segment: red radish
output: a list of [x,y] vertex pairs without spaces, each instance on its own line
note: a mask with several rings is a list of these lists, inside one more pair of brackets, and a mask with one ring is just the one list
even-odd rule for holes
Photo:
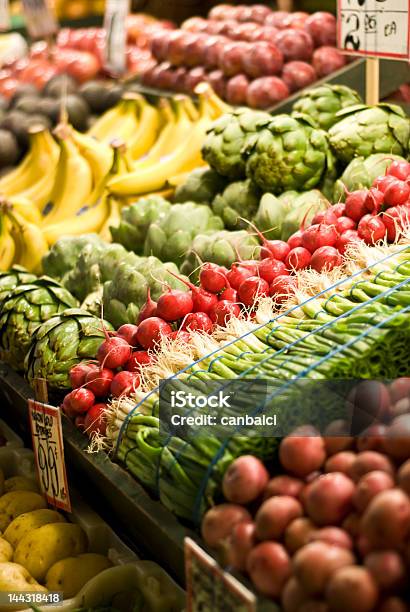
[[331,246],[322,246],[315,251],[312,256],[311,261],[311,267],[318,272],[327,271],[327,272],[338,266],[342,265],[342,258],[338,250]]
[[372,245],[376,244],[378,241],[383,239],[386,235],[386,227],[380,217],[367,214],[359,222],[357,230],[359,238],[363,239],[367,244]]
[[293,270],[295,271],[306,268],[309,266],[311,259],[311,253],[304,247],[300,246],[292,249],[289,253],[286,259],[286,265],[289,270]]
[[70,399],[70,393],[68,393],[64,398],[62,403],[61,408],[63,412],[67,417],[72,419],[75,418],[76,414],[72,409]]
[[83,362],[78,364],[74,366],[70,369],[70,384],[73,389],[79,388],[83,386],[85,382],[85,379],[88,373],[92,368],[91,364]]
[[340,253],[344,254],[348,246],[354,242],[361,241],[358,235],[357,230],[348,230],[341,234],[337,241],[335,246]]
[[213,324],[210,318],[207,313],[203,312],[195,312],[187,315],[184,319],[180,328],[180,330],[199,331],[203,331],[207,333],[211,333],[213,329]]
[[158,317],[150,317],[139,323],[137,338],[140,345],[146,350],[154,348],[160,341],[161,337],[170,334],[172,330],[171,326],[165,321]]
[[334,212],[332,206],[325,211],[323,211],[316,213],[311,222],[311,225],[321,224],[330,225],[335,225],[338,218]]
[[122,338],[127,341],[128,344],[132,347],[137,345],[137,341],[136,337],[138,329],[138,325],[128,324],[123,324],[117,331],[117,336]]
[[[289,247],[290,250],[301,246],[302,242],[303,230],[298,230],[298,231],[291,235],[288,240],[287,243]],[[290,253],[288,252],[287,256]]]
[[261,248],[261,259],[272,258],[284,262],[291,248],[287,242],[280,240],[265,240]]
[[151,317],[155,316],[156,314],[157,303],[151,299],[150,290],[148,286],[147,294],[147,298],[145,303],[142,307],[140,311],[137,319],[137,323],[140,324],[144,320]]
[[84,428],[88,435],[90,436],[95,433],[99,433],[100,435],[105,436],[106,432],[106,419],[105,414],[108,408],[107,404],[103,403],[99,403],[93,405],[88,412],[85,417]]
[[212,308],[209,314],[211,321],[219,325],[226,325],[229,320],[233,317],[239,318],[240,312],[240,308],[238,304],[225,300],[221,300]]
[[324,440],[313,427],[300,427],[292,432],[292,434],[283,439],[280,444],[279,451],[279,458],[283,467],[288,471],[300,477],[305,477],[321,467],[326,459]]
[[394,160],[391,164],[388,170],[387,169],[387,174],[392,176],[402,181],[407,181],[410,177],[410,165],[407,161]]
[[376,188],[372,187],[368,192],[368,194],[365,200],[365,205],[368,212],[376,214],[380,212],[383,206],[384,202],[384,195],[382,191],[380,191]]
[[86,415],[77,415],[75,419],[75,426],[81,431],[85,431],[85,421]]
[[288,297],[294,293],[296,286],[295,279],[287,275],[282,275],[275,278],[271,284],[269,292],[270,296],[274,297],[275,301],[279,304],[283,303]]
[[396,179],[397,180],[392,181],[385,191],[384,194],[384,201],[387,206],[394,206],[404,204],[408,201],[410,194],[410,187],[407,182]]
[[341,202],[337,203],[339,204],[334,204],[331,208],[331,209],[336,217],[338,218],[342,216],[346,216],[345,209],[345,204]]
[[246,561],[249,554],[255,545],[256,541],[254,533],[255,531],[255,525],[251,522],[239,522],[233,528],[229,539],[228,558],[228,563],[235,569],[243,572],[246,568]]
[[310,226],[303,232],[302,239],[302,246],[311,253],[313,253],[319,248],[325,246],[333,246],[336,242],[338,237],[338,233],[334,225],[316,224]]
[[153,356],[146,351],[142,350],[140,351],[134,351],[129,359],[125,365],[125,370],[132,372],[139,372],[143,367],[152,363],[153,361]]
[[236,524],[244,522],[248,523],[251,522],[251,515],[244,507],[234,504],[225,503],[213,507],[206,512],[203,519],[201,527],[201,533],[204,540],[207,545],[214,548],[222,544],[230,535]]
[[410,207],[404,205],[391,207],[387,211],[382,214],[382,219],[387,231],[387,237],[390,242],[394,242],[400,235],[403,229],[410,224]]
[[205,263],[202,267],[199,278],[202,288],[212,293],[219,293],[225,289],[228,285],[225,273],[223,268],[215,264],[209,263]]
[[167,336],[168,339],[173,340],[178,340],[188,344],[191,340],[190,334],[188,331],[184,331],[184,330],[179,329],[174,331],[173,331],[169,334]]
[[285,584],[291,575],[291,563],[288,554],[283,546],[275,542],[262,542],[255,547],[250,553],[247,559],[246,569],[256,589],[266,596],[278,598]]
[[358,190],[352,192],[347,196],[345,204],[345,215],[357,222],[367,213],[366,200],[368,193],[368,191],[364,189]]
[[84,388],[80,388],[74,390],[66,396],[66,400],[68,403],[70,408],[75,414],[79,414],[86,413],[93,405],[95,401],[95,397],[93,393],[88,389]]
[[184,291],[170,289],[163,294],[158,299],[156,312],[157,316],[168,322],[173,322],[181,319],[193,310],[193,301],[190,293]]
[[111,394],[115,397],[120,397],[129,395],[139,386],[140,382],[139,376],[135,372],[123,371],[116,374],[111,384]]
[[127,341],[120,337],[110,337],[106,332],[106,339],[100,346],[97,353],[98,360],[101,366],[111,369],[116,369],[123,366],[127,362],[131,355],[132,350]]
[[169,273],[176,278],[181,282],[191,289],[191,296],[193,304],[192,312],[203,312],[208,313],[212,306],[218,302],[218,298],[215,294],[205,290],[201,287],[196,286],[182,277],[181,277],[171,272]]
[[96,367],[89,371],[86,377],[86,387],[97,397],[104,397],[108,395],[110,391],[111,383],[114,377],[114,374],[112,370],[107,368],[100,368]]
[[335,227],[336,231],[340,234],[342,234],[346,231],[356,229],[356,222],[352,219],[346,216],[341,216],[336,220]]
[[255,275],[255,272],[245,266],[239,264],[233,263],[231,269],[227,272],[226,277],[231,288],[238,290],[243,281]]
[[236,303],[238,301],[237,292],[236,290],[230,287],[229,287],[223,291],[220,296],[220,300],[224,300]]
[[395,183],[397,179],[394,177],[390,175],[387,174],[378,178],[374,181],[372,186],[380,191],[384,194],[390,185],[394,184]]
[[248,307],[253,307],[257,299],[261,297],[269,295],[269,285],[267,281],[262,278],[255,276],[251,276],[242,282],[238,290],[238,298],[241,303]]
[[286,275],[288,273],[286,267],[284,263],[273,258],[265,258],[260,261],[258,265],[258,272],[260,277],[270,284],[275,278],[282,275]]
[[231,502],[241,504],[247,504],[253,501],[260,496],[267,484],[269,479],[269,474],[262,462],[257,458],[251,455],[243,455],[232,462],[225,473],[223,478],[222,487],[223,493],[226,499]]

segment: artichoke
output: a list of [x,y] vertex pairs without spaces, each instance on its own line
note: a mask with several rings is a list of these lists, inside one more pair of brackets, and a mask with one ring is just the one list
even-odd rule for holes
[[33,336],[25,361],[25,371],[31,385],[35,378],[41,377],[47,380],[50,389],[56,391],[62,391],[70,388],[69,372],[72,367],[81,361],[95,358],[99,347],[104,339],[104,327],[108,330],[113,329],[109,324],[81,309],[68,309],[60,314],[49,319],[37,328]]
[[223,223],[220,218],[212,214],[212,210],[207,205],[201,205],[191,202],[176,204],[172,206],[168,214],[149,226],[144,247],[144,255],[153,255],[164,262],[170,261],[179,264],[190,249],[195,236],[223,229]]
[[280,239],[287,241],[290,236],[301,228],[301,226],[306,227],[310,225],[313,218],[317,213],[326,210],[331,204],[319,190],[312,190],[311,191],[298,194],[296,196],[283,194],[283,200],[286,206],[286,199],[288,196],[288,201],[289,211],[286,215],[282,223]]
[[257,210],[261,194],[260,190],[249,180],[234,182],[228,185],[222,194],[216,196],[212,203],[212,208],[215,214],[219,216],[223,221],[226,228],[230,230],[234,230],[246,228],[248,224],[239,218],[251,219]]
[[228,267],[233,263],[239,259],[245,260],[258,258],[260,250],[259,242],[256,237],[243,230],[234,232],[221,231],[211,235],[198,235],[193,242],[191,251],[187,256],[181,267],[181,273],[188,275],[192,274],[202,262],[209,262]]
[[[292,198],[283,199],[282,196],[277,197],[270,193],[266,193],[262,197],[256,214],[253,219],[255,225],[264,235],[267,239],[281,239],[282,225],[286,216],[289,212],[291,210],[293,201]],[[297,192],[286,192],[282,195],[291,194],[298,195]]]
[[361,156],[366,158],[375,153],[395,154],[405,156],[408,152],[410,132],[410,121],[400,106],[383,103],[376,106],[359,105],[345,109],[337,113],[338,121],[329,131],[329,138],[330,144],[335,154],[340,161],[347,164],[356,157]]
[[150,224],[157,221],[169,212],[171,205],[168,201],[159,196],[152,195],[141,199],[129,206],[123,208],[121,212],[121,221],[119,227],[110,227],[110,231],[112,236],[113,241],[123,245],[127,250],[132,251],[138,254],[142,254],[144,246],[144,241]]
[[362,103],[362,99],[358,93],[347,86],[325,84],[308,91],[297,100],[293,106],[292,111],[303,113],[309,116],[315,123],[320,128],[327,131],[331,127],[338,121],[336,114],[344,108]]
[[305,115],[293,116],[282,114],[271,118],[270,122],[260,131],[256,140],[247,147],[248,160],[246,168],[248,177],[252,179],[263,191],[278,194],[288,190],[293,190],[303,191],[311,189],[319,184],[333,167],[334,163],[329,147],[326,133],[314,127],[312,122]]
[[387,169],[394,160],[405,161],[402,157],[395,155],[387,155],[383,153],[370,155],[368,158],[358,157],[352,160],[346,168],[339,180],[335,181],[333,196],[333,201],[344,201],[346,194],[346,190],[349,192],[360,189],[371,187],[375,179],[384,175]]
[[19,286],[10,293],[2,304],[0,310],[0,348],[4,360],[12,366],[15,370],[19,371],[23,370],[24,358],[36,328],[51,317],[62,312],[68,308],[77,307],[77,302],[73,296],[57,282],[45,276],[28,284]]
[[256,111],[245,108],[239,108],[229,113],[225,114],[216,120],[209,131],[202,149],[202,155],[205,161],[219,174],[234,180],[246,178],[245,158],[243,156],[244,147],[254,140],[255,136],[259,130],[269,124],[272,118],[269,114],[262,111]]
[[49,276],[58,280],[62,279],[66,273],[70,271],[75,266],[78,256],[86,245],[101,246],[107,244],[96,234],[86,234],[81,236],[67,236],[60,239],[55,243],[47,254],[43,258],[42,263],[44,273]]
[[198,168],[191,172],[185,182],[176,189],[174,196],[174,202],[181,203],[188,201],[210,205],[215,196],[225,188],[226,184],[226,179],[213,170],[205,167],[206,168]]
[[113,279],[104,284],[103,295],[104,316],[117,328],[123,324],[128,323],[135,324],[141,307],[146,302],[148,286],[152,297],[155,301],[164,291],[164,284],[182,290],[187,290],[186,286],[169,273],[170,271],[177,275],[179,271],[174,263],[163,263],[155,257],[141,257],[136,265],[130,265],[124,262],[118,266]]
[[15,265],[7,271],[3,272],[0,272],[0,309],[2,303],[6,298],[12,290],[21,285],[31,283],[36,280],[36,276],[26,271],[22,266]]

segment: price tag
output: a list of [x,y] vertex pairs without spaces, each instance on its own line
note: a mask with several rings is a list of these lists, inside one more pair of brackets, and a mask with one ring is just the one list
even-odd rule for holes
[[64,457],[64,452],[60,409],[34,400],[29,400],[28,404],[33,445],[38,476],[41,488],[48,502],[57,508],[71,512],[71,508]]
[[120,76],[126,73],[127,66],[127,60],[126,56],[127,44],[127,37],[126,20],[130,11],[130,0],[106,0],[106,5],[104,21],[105,39],[105,54],[104,67],[111,75]]
[[54,15],[48,4],[47,0],[23,0],[23,6],[26,22],[26,26],[31,38],[36,39],[44,39],[52,37],[58,30],[58,25]]
[[10,29],[10,17],[9,4],[9,0],[0,0],[0,31],[4,31]]
[[256,596],[230,574],[224,571],[215,560],[190,538],[185,538],[184,542],[185,556],[185,564],[187,595],[187,601],[186,612],[212,612],[217,609],[226,612],[256,612]]
[[408,59],[410,50],[409,43],[409,30],[410,0],[338,0],[338,45],[340,49],[349,54],[396,59]]

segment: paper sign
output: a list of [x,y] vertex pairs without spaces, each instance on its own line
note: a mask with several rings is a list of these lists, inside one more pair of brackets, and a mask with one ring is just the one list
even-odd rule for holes
[[38,39],[49,38],[55,34],[58,29],[58,25],[54,15],[49,6],[47,0],[23,0],[23,7],[25,15],[26,26],[31,38]]
[[0,31],[4,31],[10,29],[10,17],[9,4],[9,0],[0,0]]
[[29,400],[28,403],[33,446],[39,482],[43,493],[50,504],[60,509],[70,512],[71,508],[65,464],[61,418],[60,409],[34,400]]
[[212,612],[217,609],[226,612],[256,612],[256,596],[240,582],[230,574],[222,569],[215,560],[190,538],[185,538],[184,542],[185,556],[185,565],[187,596],[186,612]]
[[127,44],[127,37],[126,20],[129,14],[130,8],[130,0],[106,0],[106,5],[104,21],[105,39],[105,57],[104,66],[110,74],[118,76],[125,74],[127,67],[127,60],[126,56]]
[[409,30],[410,0],[338,0],[338,47],[343,51],[349,54],[396,59],[408,59],[410,50],[409,43]]

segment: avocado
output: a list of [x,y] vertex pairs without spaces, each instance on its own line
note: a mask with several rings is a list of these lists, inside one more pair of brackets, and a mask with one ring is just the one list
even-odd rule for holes
[[28,131],[29,123],[28,116],[24,113],[20,111],[16,110],[12,110],[5,115],[0,123],[0,128],[8,130],[13,133],[16,138],[18,143],[21,148],[26,148],[28,145]]
[[17,101],[23,96],[30,96],[39,97],[39,92],[36,86],[32,84],[26,83],[21,83],[16,89],[13,95],[10,100],[9,107],[10,109],[13,108]]
[[114,85],[106,91],[104,99],[105,107],[105,111],[112,107],[116,105],[121,99],[124,92],[124,88],[117,84]]
[[0,111],[6,111],[8,107],[8,102],[5,97],[0,94]]
[[68,95],[66,98],[66,109],[69,121],[74,128],[80,131],[85,131],[87,128],[87,121],[90,114],[90,109],[86,101],[81,97],[77,95]]
[[75,80],[69,75],[62,74],[52,77],[48,82],[43,89],[43,95],[49,97],[58,98],[66,94],[72,94],[76,93],[78,88]]
[[95,81],[90,81],[82,85],[78,92],[81,97],[86,101],[90,108],[93,113],[97,114],[102,113],[107,110],[106,101],[107,93],[108,89],[107,85],[100,81],[93,80]]
[[0,167],[12,166],[18,159],[19,155],[19,149],[17,141],[14,135],[8,130],[0,129]]
[[43,114],[37,113],[39,114],[34,114],[29,116],[28,120],[29,124],[29,128],[36,126],[41,126],[45,128],[50,130],[52,128],[53,124],[49,117]]
[[16,102],[14,106],[15,110],[23,112],[27,114],[32,114],[38,112],[38,107],[40,100],[38,97],[30,95],[22,95]]
[[60,101],[54,98],[50,97],[41,98],[38,105],[38,113],[45,116],[49,118],[49,119],[53,124],[58,122],[60,117],[61,105]]

